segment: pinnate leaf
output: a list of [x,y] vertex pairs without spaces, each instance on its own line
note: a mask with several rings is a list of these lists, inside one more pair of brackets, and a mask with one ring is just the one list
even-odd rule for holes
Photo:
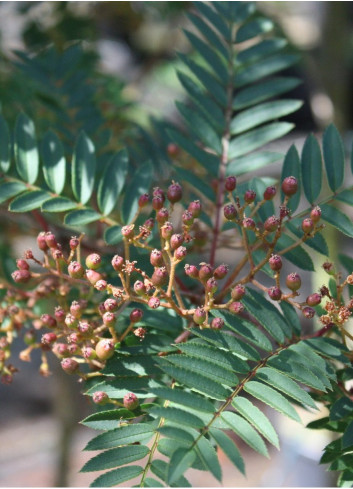
[[149,449],[143,445],[130,445],[121,447],[108,450],[103,452],[89,460],[83,467],[80,472],[87,472],[100,470],[104,470],[116,467],[130,463],[143,458],[149,453]]
[[322,143],[324,160],[327,174],[328,183],[332,191],[334,192],[342,185],[344,177],[344,172],[345,164],[343,143],[340,134],[334,125],[330,124],[324,133]]
[[134,465],[130,465],[128,466],[119,468],[105,473],[101,475],[96,479],[93,482],[89,487],[108,487],[115,486],[124,482],[132,479],[139,476],[143,471],[142,467]]
[[20,113],[16,119],[14,139],[14,147],[16,166],[18,172],[21,178],[32,185],[37,179],[39,167],[39,157],[36,139],[35,128],[33,121],[24,113]]

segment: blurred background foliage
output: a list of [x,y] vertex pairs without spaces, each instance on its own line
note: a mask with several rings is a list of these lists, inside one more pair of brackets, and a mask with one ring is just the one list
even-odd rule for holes
[[[133,166],[144,156],[145,149],[170,163],[166,149],[169,142],[165,120],[181,125],[174,102],[183,97],[183,91],[175,73],[179,64],[175,51],[184,52],[191,49],[180,27],[189,27],[183,13],[192,7],[191,2],[129,2],[50,2],[0,2],[0,99],[1,109],[12,128],[19,111],[24,110],[35,122],[39,138],[50,126],[57,131],[65,145],[67,153],[71,154],[75,138],[80,130],[84,129],[94,142],[101,158],[105,158],[112,152],[128,144]],[[286,119],[297,125],[295,138],[310,131],[318,132],[333,121],[343,133],[347,146],[351,145],[353,121],[353,101],[350,93],[353,80],[353,2],[276,2],[268,1],[258,3],[259,9],[276,21],[278,32],[287,36],[292,46],[302,53],[302,61],[288,75],[299,76],[303,81],[292,96],[304,100],[304,107]],[[83,416],[82,399],[78,401],[76,387],[67,376],[58,374],[57,386],[47,394],[47,379],[38,379],[39,388],[30,394],[25,388],[26,401],[33,411],[47,412],[55,410],[60,426],[58,458],[53,485],[64,486],[69,484],[68,471],[69,448],[73,428]],[[13,237],[27,232],[29,226],[35,234],[40,230],[36,215],[14,216],[0,210],[0,254],[2,258],[2,267],[8,270],[14,266],[10,253]],[[6,396],[19,407],[14,415],[24,412],[20,392],[6,386]],[[69,405],[61,402],[63,398],[69,399]],[[27,63],[35,57],[36,63]],[[30,377],[24,376],[24,385]]]

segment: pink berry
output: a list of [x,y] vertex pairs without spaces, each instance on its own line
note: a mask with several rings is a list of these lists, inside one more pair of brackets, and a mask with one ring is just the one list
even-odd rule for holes
[[76,318],[77,318],[81,317],[82,313],[82,308],[79,302],[77,301],[73,301],[71,304],[70,309],[70,313]]
[[49,232],[48,231],[45,235],[45,241],[48,247],[51,248],[56,248],[57,246],[57,242],[55,237],[53,233]]
[[42,335],[41,342],[44,345],[52,345],[57,339],[57,335],[54,333],[46,333]]
[[56,306],[54,315],[56,320],[57,321],[60,323],[63,323],[65,319],[65,312],[61,307],[57,307]]
[[164,260],[163,259],[163,255],[161,251],[157,249],[155,249],[151,251],[150,257],[150,261],[151,265],[155,267],[159,267],[163,265]]
[[319,206],[317,206],[312,209],[310,214],[311,220],[315,223],[316,223],[320,220],[322,212]]
[[174,255],[175,259],[179,260],[180,261],[186,257],[187,253],[187,249],[185,247],[181,246],[174,251]]
[[70,276],[70,277],[78,279],[83,277],[84,273],[84,269],[82,265],[80,263],[76,261],[72,261],[68,266],[68,272]]
[[145,193],[140,196],[138,202],[139,207],[144,207],[148,204],[149,200],[149,194]]
[[235,219],[237,215],[237,211],[234,205],[232,204],[227,204],[224,208],[223,210],[224,216],[227,220],[233,220]]
[[183,244],[184,240],[184,239],[183,235],[179,234],[173,234],[170,239],[170,244],[171,248],[173,251]]
[[109,398],[107,394],[105,392],[101,391],[95,391],[92,396],[92,400],[95,404],[100,405],[104,405],[109,402]]
[[91,284],[94,285],[100,280],[102,279],[102,275],[94,270],[93,270],[89,269],[91,270],[86,270],[86,277]]
[[167,208],[163,207],[157,211],[156,215],[156,219],[159,224],[163,224],[168,221],[169,215]]
[[130,314],[130,320],[132,323],[136,323],[140,321],[141,320],[143,316],[143,311],[140,309],[136,308],[132,310]]
[[229,270],[229,266],[225,264],[221,264],[214,270],[213,275],[215,279],[220,280],[224,278],[227,274]]
[[231,192],[235,190],[237,181],[235,176],[230,176],[226,178],[225,183],[225,189],[230,192]]
[[48,248],[45,237],[45,232],[41,232],[37,237],[37,244],[40,250],[44,251],[48,250]]
[[286,285],[289,289],[293,291],[297,291],[301,286],[301,278],[298,273],[292,273],[288,275],[286,279]]
[[318,293],[313,293],[307,297],[306,302],[309,306],[315,306],[319,304],[320,304],[322,298],[320,294]]
[[256,192],[252,190],[247,190],[244,195],[244,201],[247,203],[251,203],[255,201],[256,197]]
[[188,211],[191,213],[194,218],[198,218],[200,216],[202,208],[201,202],[198,200],[194,200],[196,201],[191,202],[188,207]]
[[107,284],[106,280],[102,280],[102,279],[96,282],[94,286],[97,290],[102,292],[102,291],[106,290],[107,286]]
[[145,221],[143,226],[149,230],[152,230],[154,226],[155,222],[153,218],[150,218]]
[[146,294],[146,287],[142,281],[136,281],[134,284],[134,290],[137,295],[142,296]]
[[103,323],[106,325],[112,325],[115,323],[116,317],[112,312],[105,312],[103,315],[102,320],[103,318]]
[[205,286],[205,290],[210,293],[213,294],[217,291],[218,287],[218,285],[217,280],[213,277],[212,277],[208,279]]
[[121,232],[124,237],[124,238],[131,239],[134,237],[134,229],[135,225],[134,224],[130,224],[130,225],[123,226],[121,229]]
[[168,200],[172,203],[175,203],[181,200],[182,198],[182,188],[180,184],[178,183],[172,183],[168,188],[167,192],[167,196]]
[[209,264],[202,262],[201,264],[200,262],[199,277],[202,282],[206,282],[208,279],[212,277],[213,273],[213,269],[210,264]]
[[280,223],[280,220],[275,216],[269,216],[271,217],[267,218],[264,224],[264,227],[267,232],[271,232],[276,231]]
[[105,300],[104,305],[105,311],[109,312],[113,312],[117,310],[119,306],[117,301],[116,300],[112,298],[109,298]]
[[16,262],[18,269],[23,270],[29,270],[29,265],[27,261],[23,259],[18,259]]
[[168,239],[172,236],[174,228],[171,222],[168,221],[164,223],[164,224],[161,228],[161,234],[164,239]]
[[96,353],[98,358],[103,361],[108,359],[112,357],[114,353],[114,344],[113,340],[109,339],[101,339],[97,344],[95,348]]
[[120,271],[123,269],[124,263],[124,258],[118,255],[115,255],[112,259],[111,263],[115,271]]
[[158,286],[162,286],[166,284],[168,280],[168,273],[165,267],[159,267],[155,268],[151,278],[153,285]]
[[191,226],[193,224],[194,220],[193,214],[187,210],[182,214],[182,220],[183,224],[187,226]]
[[234,314],[239,314],[244,311],[244,306],[241,302],[235,301],[236,302],[232,302],[229,306],[229,311],[233,313]]
[[214,317],[216,318],[213,318],[210,325],[212,329],[216,329],[217,330],[222,329],[224,325],[224,321],[223,319],[219,317]]
[[241,299],[245,294],[246,291],[243,285],[239,284],[232,289],[231,294],[232,299],[236,301]]
[[192,278],[198,278],[199,276],[199,272],[196,266],[194,265],[192,265],[186,264],[184,268],[186,275],[187,275]]
[[69,242],[69,245],[71,250],[76,250],[79,245],[80,241],[79,240],[76,236],[75,236],[71,237],[71,238]]
[[297,192],[298,188],[298,183],[297,179],[293,176],[288,176],[283,180],[282,185],[282,189],[283,193],[287,196],[291,196],[295,194]]
[[153,309],[157,309],[160,305],[160,300],[156,297],[151,297],[148,302],[148,306]]
[[124,396],[123,401],[124,407],[129,410],[135,410],[139,405],[139,401],[137,397],[134,393],[128,393]]
[[278,255],[273,255],[269,258],[269,262],[268,262],[270,267],[273,271],[277,271],[281,269],[282,267],[282,260],[280,256]]
[[271,287],[267,290],[267,291],[270,298],[275,301],[279,301],[281,299],[282,293],[279,287],[275,286]]
[[263,195],[264,200],[269,200],[273,199],[273,198],[276,194],[276,187],[274,186],[270,186],[266,188]]
[[244,218],[242,222],[244,229],[247,229],[254,230],[256,226],[255,223],[255,221],[251,218]]
[[161,198],[163,201],[164,203],[165,199],[165,195],[164,192],[161,188],[157,187],[156,186],[153,190],[153,197],[157,197],[157,196]]
[[178,155],[180,152],[180,148],[174,143],[169,143],[167,147],[167,152],[170,157],[174,157]]
[[82,348],[82,354],[85,359],[90,360],[94,359],[96,358],[96,354],[95,350],[91,347],[89,346],[87,346]]
[[205,321],[207,316],[206,312],[203,307],[198,307],[195,311],[193,317],[194,322],[199,325],[203,324]]
[[89,336],[93,332],[93,328],[92,327],[88,322],[84,321],[80,321],[77,327],[79,333],[84,336]]
[[163,199],[159,196],[154,196],[152,199],[152,205],[153,209],[158,210],[162,209],[162,208],[164,204],[164,199]]
[[302,221],[302,229],[305,234],[309,234],[313,231],[314,227],[314,224],[311,218],[307,218]]
[[310,319],[314,317],[315,315],[315,310],[311,307],[304,307],[302,310],[303,315],[307,318]]
[[15,283],[26,283],[31,279],[31,275],[30,271],[26,270],[15,270],[11,275]]
[[52,316],[48,314],[43,314],[40,318],[43,324],[44,325],[49,328],[54,328],[57,326],[57,322],[55,318]]
[[68,374],[73,374],[77,372],[79,367],[79,365],[77,361],[71,358],[66,358],[61,361],[61,366],[64,371]]

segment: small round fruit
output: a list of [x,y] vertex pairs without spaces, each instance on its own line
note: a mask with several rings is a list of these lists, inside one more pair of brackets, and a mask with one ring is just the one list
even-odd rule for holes
[[114,344],[113,340],[109,339],[101,339],[97,344],[95,348],[96,353],[98,358],[103,361],[108,359],[112,357],[114,353]]

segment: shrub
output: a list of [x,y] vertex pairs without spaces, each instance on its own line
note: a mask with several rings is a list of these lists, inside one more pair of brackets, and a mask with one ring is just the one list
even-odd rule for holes
[[[197,2],[189,18],[195,29],[184,31],[195,52],[191,55],[179,54],[184,70],[177,73],[189,99],[177,104],[185,130],[166,124],[153,148],[136,163],[139,148],[130,146],[112,154],[104,143],[96,152],[94,143],[83,130],[79,134],[71,157],[54,130],[43,133],[38,147],[34,122],[23,112],[17,118],[12,138],[6,119],[0,118],[1,203],[8,202],[10,213],[33,213],[46,229],[37,235],[37,250],[27,250],[10,277],[3,276],[1,288],[1,358],[2,382],[11,383],[14,369],[9,361],[12,340],[22,334],[28,346],[19,356],[27,362],[35,348],[41,350],[41,375],[49,375],[47,357],[52,351],[67,374],[80,376],[96,410],[82,424],[104,431],[88,443],[85,450],[103,450],[84,465],[83,471],[106,470],[91,486],[111,486],[138,477],[140,487],[189,486],[184,474],[189,467],[210,471],[218,481],[223,477],[216,452],[219,446],[241,473],[245,471],[244,461],[229,432],[233,432],[259,454],[268,455],[266,442],[279,447],[278,435],[260,407],[264,404],[299,422],[295,405],[315,410],[317,400],[329,407],[330,415],[312,423],[310,427],[331,429],[342,435],[327,446],[321,461],[340,471],[339,485],[346,486],[352,482],[351,453],[353,442],[352,395],[344,383],[353,377],[347,324],[352,312],[353,259],[340,254],[344,274],[323,257],[328,282],[302,298],[300,270],[315,272],[311,249],[326,258],[330,254],[321,230],[328,224],[349,237],[353,237],[353,224],[337,204],[353,204],[351,187],[345,187],[345,157],[341,137],[333,124],[324,131],[321,148],[313,134],[306,138],[301,157],[293,144],[284,157],[280,182],[272,178],[255,176],[255,170],[282,159],[282,155],[261,148],[291,131],[293,125],[281,119],[298,109],[302,102],[289,98],[277,98],[297,86],[300,80],[278,74],[299,60],[282,38],[269,36],[274,24],[257,12],[252,2]],[[233,249],[229,264],[220,262],[222,249]],[[321,192],[324,172],[330,191]],[[36,58],[26,59],[27,64],[37,70]],[[308,332],[301,325],[307,319],[311,321]],[[147,132],[135,145],[146,144]],[[320,329],[312,326],[315,317]]]

